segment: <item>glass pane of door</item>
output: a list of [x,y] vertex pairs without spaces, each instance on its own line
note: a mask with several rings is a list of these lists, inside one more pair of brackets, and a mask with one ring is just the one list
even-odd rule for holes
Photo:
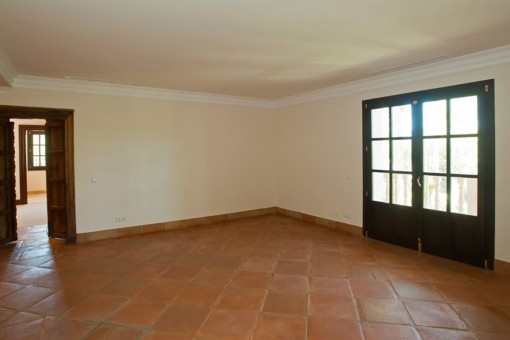
[[383,170],[389,170],[390,151],[389,146],[389,140],[383,140],[379,141],[372,141],[372,169]]
[[477,216],[477,179],[475,178],[455,177],[450,178],[452,182],[451,187],[451,212],[475,216]]
[[440,100],[438,101],[425,102],[423,105],[423,136],[430,136],[445,135],[447,131],[447,100]]
[[392,170],[395,171],[412,171],[412,142],[409,138],[404,140],[393,140],[393,149]]
[[372,138],[385,138],[389,137],[389,108],[385,107],[386,108],[375,109],[371,111],[371,134]]
[[447,138],[434,138],[430,139],[423,139],[423,167],[425,172],[436,173],[446,173],[447,167]]
[[392,137],[411,137],[412,133],[412,106],[409,104],[405,105],[392,107],[391,112]]
[[476,175],[478,172],[478,137],[466,137],[464,138],[451,138],[451,173],[457,174]]
[[372,200],[385,203],[390,203],[389,196],[390,189],[389,186],[389,173],[373,172],[372,177]]
[[425,175],[423,183],[423,200],[424,208],[432,210],[445,211],[447,210],[447,185],[446,176],[429,176]]
[[455,98],[451,99],[450,103],[451,107],[451,116],[450,114],[451,126],[450,132],[452,135],[465,134],[478,134],[478,127],[477,96],[471,96],[469,97]]
[[393,177],[392,188],[393,197],[392,198],[392,202],[399,205],[412,206],[412,175],[395,173],[391,176]]

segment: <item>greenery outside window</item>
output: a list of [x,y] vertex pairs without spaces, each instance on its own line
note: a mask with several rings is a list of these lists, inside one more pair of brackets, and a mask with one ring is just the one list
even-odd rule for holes
[[27,155],[28,161],[27,163],[29,171],[40,170],[45,170],[46,166],[46,145],[45,130],[27,130]]

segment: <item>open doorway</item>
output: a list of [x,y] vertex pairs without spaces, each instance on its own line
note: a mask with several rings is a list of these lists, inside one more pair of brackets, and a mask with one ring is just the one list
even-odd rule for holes
[[[38,119],[46,122],[43,133],[39,135],[39,154],[31,157],[39,159],[33,163],[36,168],[44,163],[46,172],[45,176],[46,194],[41,190],[34,190],[36,195],[30,199],[27,191],[27,203],[39,204],[40,210],[47,206],[47,231],[45,226],[32,226],[34,232],[47,235],[53,238],[63,239],[68,243],[76,243],[76,235],[74,184],[73,110],[65,109],[39,108],[0,105],[0,192],[1,196],[0,213],[0,244],[8,243],[19,239],[23,231],[18,233],[16,220],[18,208],[15,203],[22,198],[16,195],[16,178],[22,178],[15,175],[15,149],[19,148],[14,141],[14,126],[13,119]],[[42,135],[46,145],[40,145]],[[45,161],[40,157],[41,153],[45,153]],[[28,222],[28,224],[37,224],[37,222]],[[36,214],[35,218],[42,218]],[[28,164],[28,154],[26,158]]]
[[46,120],[42,119],[9,119],[14,125],[15,163],[16,191],[16,205],[23,205],[28,203],[28,194],[37,194],[46,192],[46,147],[45,128]]
[[45,128],[46,120],[42,119],[9,119],[14,125],[15,165],[15,181],[17,213],[17,228],[18,240],[24,243],[24,245],[36,245],[46,243],[48,238],[47,198],[46,185],[46,151]]

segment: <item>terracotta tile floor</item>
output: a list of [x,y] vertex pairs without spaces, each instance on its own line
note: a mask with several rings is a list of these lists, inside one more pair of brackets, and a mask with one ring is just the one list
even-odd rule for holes
[[275,215],[214,225],[70,246],[45,238],[45,227],[24,228],[20,232],[20,241],[0,248],[0,339],[265,339],[510,339],[510,277],[375,241],[342,233]]

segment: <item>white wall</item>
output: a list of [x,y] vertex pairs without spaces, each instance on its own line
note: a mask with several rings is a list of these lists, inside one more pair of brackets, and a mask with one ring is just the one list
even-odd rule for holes
[[[506,131],[510,129],[510,64],[457,75],[424,80],[357,93],[347,96],[290,106],[275,110],[86,94],[15,89],[0,97],[0,104],[66,108],[75,109],[75,156],[77,233],[84,232],[277,206],[362,226],[362,100],[378,97],[494,78],[496,87],[496,258],[510,262],[510,228],[506,227],[510,217],[510,210],[506,206],[506,193],[510,191],[510,179],[505,172],[510,166],[510,154],[506,148],[510,141]],[[115,217],[127,217],[126,223],[115,223]],[[92,183],[90,178],[96,178],[98,183]]]
[[[263,109],[216,105],[197,104],[136,98],[23,90],[16,89],[0,97],[0,104],[65,108],[74,108],[76,205],[77,233],[128,226],[168,221],[275,206],[275,130],[273,113]],[[127,222],[115,223],[115,217],[126,216]]]
[[361,226],[362,206],[360,207],[362,186],[361,167],[362,163],[361,144],[361,101],[355,100],[344,101],[337,99],[331,99],[280,109],[277,116],[279,134],[277,206],[355,225]]
[[[19,125],[44,125],[46,120],[32,119],[28,120],[22,119],[11,119],[10,121],[14,123],[14,132],[15,154],[15,163],[16,167],[15,171],[16,181],[16,199],[19,200],[20,198],[20,158],[19,135]],[[46,172],[43,170],[39,170],[37,171],[27,171],[27,192],[34,191],[46,191]]]
[[27,171],[27,193],[34,192],[46,191],[46,171],[44,170],[38,170],[36,171]]
[[507,224],[510,219],[507,195],[510,190],[510,178],[507,173],[510,168],[510,153],[508,152],[510,124],[510,64],[457,75],[413,82],[397,86],[389,86],[376,90],[357,93],[341,97],[285,107],[278,110],[277,123],[279,134],[277,194],[277,206],[340,221],[362,227],[362,100],[488,79],[495,79],[496,131],[496,258],[510,263],[510,229]]

